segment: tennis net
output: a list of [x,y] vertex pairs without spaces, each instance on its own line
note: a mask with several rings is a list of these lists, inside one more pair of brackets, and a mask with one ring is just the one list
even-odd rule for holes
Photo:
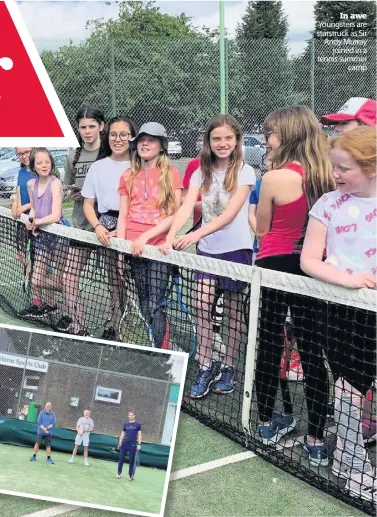
[[[22,223],[12,219],[7,209],[0,209],[0,258],[2,269],[0,300],[2,309],[9,314],[59,331],[86,332],[94,336],[131,343],[179,350],[190,353],[183,410],[295,476],[370,514],[374,514],[374,475],[375,449],[372,443],[367,450],[363,440],[368,426],[370,439],[375,432],[376,304],[375,292],[364,290],[353,291],[319,282],[315,280],[174,251],[167,256],[148,246],[142,259],[132,257],[130,242],[113,239],[110,249],[103,248],[93,234],[53,224],[37,238],[30,238]],[[39,311],[30,309],[32,300],[39,300]],[[316,449],[311,447],[311,439],[316,440]],[[328,449],[318,446],[324,441]],[[351,393],[349,381],[356,390]],[[359,424],[362,412],[363,430]]]

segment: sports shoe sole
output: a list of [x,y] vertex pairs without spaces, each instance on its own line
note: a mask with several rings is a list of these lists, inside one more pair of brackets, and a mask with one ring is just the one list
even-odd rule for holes
[[273,438],[272,440],[268,438],[261,438],[262,443],[265,445],[275,445],[287,434],[294,430],[297,424],[295,419],[294,419],[292,424],[289,426],[280,430]]
[[332,469],[332,474],[336,477],[347,480],[349,479],[349,470],[343,471],[333,466]]
[[359,490],[358,491],[354,491],[349,487],[346,485],[345,489],[349,491],[348,492],[351,497],[364,499],[363,500],[372,502],[375,504],[377,498],[375,494],[376,494],[376,489],[372,487],[373,486],[367,488],[363,491]]
[[234,385],[231,389],[227,390],[221,390],[214,388],[213,387],[211,391],[218,394],[229,394],[235,391],[235,387]]
[[368,445],[376,442],[377,440],[377,434],[373,435],[373,436],[368,438],[364,438],[363,441],[364,445]]
[[200,399],[204,397],[208,394],[211,389],[211,386],[216,382],[220,380],[221,376],[221,371],[214,379],[210,381],[205,392],[203,394],[193,395],[192,395],[188,393],[188,397],[194,399]]

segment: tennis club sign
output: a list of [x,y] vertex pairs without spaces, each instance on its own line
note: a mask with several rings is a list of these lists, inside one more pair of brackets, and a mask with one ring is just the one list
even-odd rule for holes
[[0,365],[4,365],[18,368],[25,369],[29,370],[47,373],[48,369],[48,362],[42,361],[38,359],[32,358],[28,358],[21,356],[13,355],[2,353],[0,353]]

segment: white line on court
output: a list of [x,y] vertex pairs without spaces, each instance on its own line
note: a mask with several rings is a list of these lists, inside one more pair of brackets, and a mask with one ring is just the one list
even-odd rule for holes
[[21,517],[54,517],[60,515],[69,513],[78,510],[78,509],[82,509],[82,507],[73,506],[65,504],[61,504],[61,505],[56,506],[39,511],[35,512],[31,514],[24,515]]
[[256,454],[250,451],[247,451],[215,460],[194,466],[182,469],[172,473],[170,476],[170,481],[173,481],[197,474],[211,470],[227,465],[237,463],[249,459],[256,457]]
[[[212,470],[231,464],[237,463],[256,457],[257,455],[250,451],[246,451],[237,454],[190,467],[171,473],[170,477],[170,481],[174,481],[204,472]],[[277,450],[289,449],[303,444],[305,435],[303,435],[287,441],[280,445],[275,446]],[[336,432],[336,426],[329,428],[325,431],[325,435],[327,434]]]

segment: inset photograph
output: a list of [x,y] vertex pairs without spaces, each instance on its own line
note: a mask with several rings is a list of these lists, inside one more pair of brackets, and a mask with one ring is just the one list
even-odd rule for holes
[[113,511],[143,515],[162,515],[164,510],[186,371],[188,355],[180,352],[159,351],[137,346],[110,344],[94,339],[74,338],[44,331],[33,331],[2,325],[0,329],[0,453],[4,467],[0,472],[0,493],[17,495]]

